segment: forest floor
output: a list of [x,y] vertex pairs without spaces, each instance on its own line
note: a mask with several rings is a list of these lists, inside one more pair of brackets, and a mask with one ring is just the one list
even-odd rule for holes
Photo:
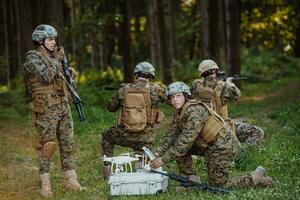
[[[76,112],[74,112],[76,152],[75,157],[79,180],[83,185],[88,187],[87,191],[70,193],[63,188],[63,176],[59,167],[60,163],[58,152],[54,155],[51,173],[52,186],[54,194],[53,198],[58,200],[65,199],[272,199],[300,199],[300,175],[299,171],[300,161],[300,77],[291,77],[283,80],[277,80],[270,83],[248,84],[243,85],[244,96],[240,101],[230,104],[231,117],[240,118],[263,128],[265,132],[265,143],[260,147],[249,151],[243,163],[233,168],[232,173],[236,175],[241,175],[253,170],[256,166],[261,165],[267,169],[269,175],[273,177],[276,182],[275,188],[253,188],[233,190],[230,195],[220,195],[207,192],[189,191],[176,191],[173,186],[179,185],[169,179],[169,189],[167,193],[160,194],[153,196],[131,196],[110,197],[108,182],[101,178],[102,165],[100,159],[100,152],[99,148],[101,131],[114,124],[114,114],[108,113],[102,105],[86,105],[86,116],[91,119],[86,123],[81,124],[77,120]],[[24,101],[19,99],[21,91],[0,93],[0,170],[0,200],[39,199],[39,183],[37,159],[35,150],[36,140],[36,134],[32,126],[31,118],[24,105]],[[167,129],[173,109],[166,106],[162,107],[168,118],[157,131],[158,135],[157,140],[161,138]],[[195,158],[198,172],[203,181],[208,180],[202,158]],[[167,171],[176,172],[176,163],[167,164]],[[131,151],[127,148],[116,147],[116,154]],[[12,104],[8,98],[14,99]]]

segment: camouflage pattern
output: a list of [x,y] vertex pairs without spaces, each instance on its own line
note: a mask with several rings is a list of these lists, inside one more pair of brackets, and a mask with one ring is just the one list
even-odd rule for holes
[[155,70],[153,66],[151,66],[153,65],[147,62],[142,62],[138,64],[137,64],[134,70],[134,74],[139,73],[139,72],[151,74],[154,78],[155,76]]
[[32,41],[39,42],[46,38],[56,38],[57,36],[57,30],[53,27],[49,25],[43,24],[37,26],[32,34]]
[[255,146],[261,144],[261,143],[263,140],[264,135],[264,131],[259,127],[249,124],[242,122],[234,122],[236,133],[236,135],[240,142],[250,146]]
[[[229,84],[225,83],[224,87],[221,93],[221,100],[223,105],[227,104],[229,100],[230,101],[235,101],[239,99],[241,95],[241,92],[238,87],[237,87],[233,84]],[[209,87],[214,89],[216,86],[218,81],[221,81],[214,77],[207,77],[205,78],[204,79],[203,84],[205,87]],[[200,84],[200,80],[199,79],[195,79],[192,84],[191,89],[192,98],[198,99],[197,98],[197,84]]]
[[169,85],[167,89],[167,96],[171,96],[178,93],[185,93],[189,95],[190,96],[191,94],[190,89],[185,83],[178,81],[180,82],[175,82]]
[[[261,143],[263,139],[264,133],[264,131],[260,128],[256,126],[249,124],[241,122],[233,122],[235,127],[237,138],[238,138],[240,142],[244,143],[247,145],[257,145]],[[227,84],[226,81],[220,97],[223,105],[227,105],[228,101],[235,101],[239,99],[241,95],[241,91],[237,88],[235,84]],[[219,80],[217,78],[213,77],[206,77],[205,79],[204,77],[203,85],[207,87],[214,88]],[[200,83],[199,79],[196,79],[192,84],[191,88],[192,98],[198,99],[197,98],[197,84],[201,84]],[[231,123],[230,119],[226,120],[230,123]]]
[[[180,172],[187,176],[196,174],[196,170],[191,155],[199,155],[204,156],[208,172],[208,178],[210,183],[217,186],[226,187],[239,187],[254,186],[250,173],[249,172],[246,176],[230,178],[229,174],[232,162],[235,154],[238,150],[240,144],[238,140],[231,130],[223,128],[219,133],[216,140],[210,144],[206,149],[202,150],[196,146],[197,139],[209,116],[208,109],[199,104],[189,106],[182,115],[180,109],[174,114],[173,121],[168,132],[159,146],[156,151],[162,158],[163,162],[166,163],[176,159]],[[182,116],[180,121],[179,117],[181,114]]]
[[[125,131],[124,127],[120,125],[121,126],[115,126],[108,129],[103,132],[102,137],[102,142],[101,146],[103,155],[109,156],[113,156],[114,145],[124,146],[133,148],[136,151],[142,151],[141,147],[145,146],[150,148],[153,144],[155,139],[154,126],[148,125],[143,131],[136,133],[130,133]],[[137,80],[133,83],[126,84],[126,88],[128,86],[132,88],[145,88],[146,84],[148,84],[150,89],[150,93],[152,108],[158,108],[158,102],[166,102],[167,100],[166,92],[164,87],[158,84],[154,83],[149,83],[144,80]],[[112,97],[110,101],[109,101],[107,105],[107,109],[111,112],[115,112],[121,109],[121,107],[124,103],[124,95],[125,85],[123,85]]]
[[[36,129],[38,134],[39,142],[37,149],[38,150],[40,174],[48,173],[50,169],[50,158],[45,157],[42,153],[42,149],[45,143],[52,141],[58,143],[59,148],[60,152],[61,162],[61,167],[63,171],[74,169],[74,163],[72,155],[74,139],[73,134],[73,123],[70,106],[68,102],[62,99],[61,102],[54,105],[50,105],[46,102],[44,103],[45,109],[40,112],[33,112],[34,120],[34,125]],[[48,53],[51,58],[51,64],[48,66],[45,61],[41,57],[34,53],[28,53],[25,61],[23,65],[23,70],[25,79],[35,77],[37,81],[45,85],[53,85],[53,81],[59,78],[57,75],[60,70],[62,70],[59,61],[48,52]],[[57,98],[64,98],[64,96],[57,96]],[[38,51],[42,51],[41,48],[37,48]]]
[[198,68],[199,76],[201,77],[203,73],[209,70],[215,69],[219,70],[219,68],[215,61],[208,59],[207,60],[203,60],[199,65]]

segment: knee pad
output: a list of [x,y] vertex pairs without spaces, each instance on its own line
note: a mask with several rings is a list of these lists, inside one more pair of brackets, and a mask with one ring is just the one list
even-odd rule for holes
[[42,149],[42,153],[45,157],[50,158],[51,158],[54,153],[55,153],[56,147],[56,143],[52,141],[48,141],[50,142],[46,142],[43,146]]

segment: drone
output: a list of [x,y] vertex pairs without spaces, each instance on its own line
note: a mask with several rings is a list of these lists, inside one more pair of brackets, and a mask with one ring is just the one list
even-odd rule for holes
[[[141,149],[143,149],[145,154],[141,155],[138,154],[134,152],[129,152],[121,154],[117,156],[111,157],[107,157],[105,154],[101,160],[112,163],[111,164],[111,170],[112,174],[125,173],[133,173],[132,162],[139,161],[141,157],[142,159],[143,167],[145,171],[149,171],[151,169],[150,166],[149,162],[155,158],[154,154],[148,148],[144,147]],[[158,169],[161,170],[161,167]]]

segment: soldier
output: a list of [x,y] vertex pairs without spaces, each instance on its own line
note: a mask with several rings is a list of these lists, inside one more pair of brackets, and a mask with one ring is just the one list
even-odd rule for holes
[[228,116],[228,110],[227,101],[235,101],[241,96],[241,92],[232,81],[231,77],[227,78],[225,82],[217,79],[217,73],[219,69],[218,65],[212,60],[203,60],[199,65],[198,69],[200,78],[193,81],[191,89],[192,97],[203,102],[219,114],[232,128],[240,142],[245,143],[245,146],[254,146],[259,144],[263,141],[264,132],[262,129],[256,126],[241,122],[233,122]]
[[157,168],[173,160],[176,160],[180,172],[187,176],[189,180],[200,182],[200,178],[196,174],[196,170],[191,155],[203,155],[207,166],[209,182],[214,185],[222,187],[243,187],[259,185],[266,186],[271,186],[273,183],[271,178],[266,176],[266,170],[260,166],[245,176],[239,177],[229,178],[229,174],[233,158],[235,153],[239,147],[239,141],[229,128],[224,120],[204,103],[193,100],[189,100],[191,94],[187,85],[182,82],[174,82],[167,87],[167,94],[172,104],[176,109],[171,126],[155,153],[158,157],[151,161],[151,168]]
[[[149,62],[141,62],[134,68],[135,79],[134,83],[123,84],[107,104],[107,108],[111,113],[120,110],[118,117],[117,125],[106,130],[104,132],[102,136],[102,142],[101,146],[103,155],[109,156],[113,156],[114,145],[118,145],[130,147],[137,152],[142,152],[142,147],[149,147],[151,148],[154,142],[155,136],[153,129],[155,124],[161,122],[164,117],[163,113],[158,110],[158,102],[167,102],[167,97],[165,92],[165,88],[158,84],[149,82],[155,77],[155,69]],[[106,178],[110,175],[110,164],[104,161],[103,173],[103,177]],[[142,166],[137,166],[135,168],[139,168]]]
[[[50,168],[51,158],[58,145],[60,150],[61,165],[66,181],[66,187],[71,190],[81,190],[83,189],[77,181],[77,177],[72,153],[74,144],[73,123],[70,106],[70,94],[63,76],[62,61],[64,57],[64,50],[57,51],[56,44],[57,32],[55,28],[49,25],[41,24],[35,28],[32,34],[32,40],[37,49],[27,52],[25,61],[22,68],[26,83],[26,87],[29,99],[29,107],[33,114],[34,125],[38,133],[39,145],[38,144],[39,171],[41,182],[41,195],[45,197],[49,197],[53,195],[51,190],[50,175]],[[73,78],[76,74],[74,69],[70,68]]]

